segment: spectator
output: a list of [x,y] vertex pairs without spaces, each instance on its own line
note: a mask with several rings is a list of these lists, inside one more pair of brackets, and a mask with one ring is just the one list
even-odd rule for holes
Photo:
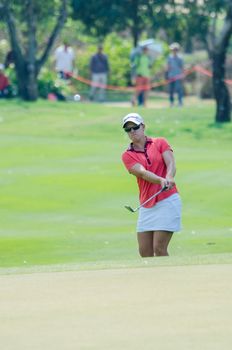
[[69,74],[73,72],[74,60],[75,57],[74,52],[72,48],[67,42],[68,41],[64,41],[63,45],[59,46],[55,51],[56,70],[58,73],[60,78],[65,80],[70,78]]
[[109,71],[109,64],[107,55],[104,54],[102,45],[98,45],[98,52],[94,55],[91,58],[90,63],[90,67],[91,79],[92,83],[90,91],[90,99],[93,100],[97,100],[101,102],[105,101],[105,89],[107,84],[107,80]]
[[8,52],[5,59],[5,63],[4,65],[6,70],[11,64],[14,64],[14,55],[13,50],[12,50],[8,51]]
[[174,106],[174,94],[177,93],[178,97],[178,105],[181,106],[183,105],[183,89],[182,85],[183,73],[183,69],[184,63],[182,57],[180,57],[179,52],[180,46],[178,43],[174,43],[170,45],[170,47],[171,53],[168,58],[167,65],[167,76],[169,80],[169,93],[170,107]]
[[132,100],[132,105],[139,104],[137,105],[142,105],[146,106],[147,99],[148,95],[148,91],[150,90],[150,73],[151,61],[150,57],[148,53],[148,47],[144,46],[141,53],[136,56],[134,61],[135,71],[135,78],[136,90],[134,98]]
[[10,83],[8,77],[5,75],[4,70],[4,65],[2,64],[0,64],[0,98],[8,98],[12,96],[12,91]]

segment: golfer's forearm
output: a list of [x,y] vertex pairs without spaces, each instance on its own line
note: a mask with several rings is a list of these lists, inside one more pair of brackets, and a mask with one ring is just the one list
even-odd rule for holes
[[163,153],[163,157],[166,167],[167,171],[166,175],[166,179],[173,179],[176,173],[176,171],[175,160],[172,152],[171,151],[167,151]]
[[139,177],[151,183],[160,184],[161,184],[161,183],[163,179],[163,178],[159,176],[154,173],[151,172],[147,170],[143,172],[142,172],[140,176]]
[[166,178],[172,177],[173,179],[176,173],[176,169],[175,162],[171,162],[167,167],[167,171]]

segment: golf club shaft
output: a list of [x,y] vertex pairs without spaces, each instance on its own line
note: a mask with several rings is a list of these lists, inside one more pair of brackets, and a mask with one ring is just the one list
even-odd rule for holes
[[149,201],[157,196],[167,188],[165,187],[163,188],[156,193],[154,194],[150,197],[144,202],[141,204],[140,205],[138,208],[142,207],[144,205],[149,202]]
[[152,199],[157,196],[162,192],[168,188],[169,187],[165,186],[163,188],[154,194],[144,202],[137,207],[138,208],[133,209],[133,208],[129,206],[125,206],[126,209],[132,212],[135,212],[148,202]]

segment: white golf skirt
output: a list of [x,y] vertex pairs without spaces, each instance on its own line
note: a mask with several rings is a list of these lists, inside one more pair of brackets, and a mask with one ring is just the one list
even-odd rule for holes
[[182,206],[180,197],[178,193],[176,193],[163,200],[158,202],[157,204],[150,208],[141,207],[139,210],[139,213],[137,225],[137,232],[154,231],[160,230],[165,231],[175,232],[181,230],[181,214]]

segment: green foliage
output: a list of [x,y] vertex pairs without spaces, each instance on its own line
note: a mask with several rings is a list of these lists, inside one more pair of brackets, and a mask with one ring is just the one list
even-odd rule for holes
[[[4,64],[7,52],[9,51],[9,45],[8,41],[5,38],[0,40],[0,63]],[[5,32],[4,34],[4,30],[0,30],[0,35],[7,37],[5,36],[7,36]]]
[[[41,70],[38,80],[38,87],[39,97],[47,99],[49,93],[53,93],[59,95],[65,96],[67,97],[73,94],[73,88],[75,87],[71,86],[71,85],[69,81],[62,80],[57,77],[57,73],[53,70],[52,70],[45,67]],[[8,77],[10,81],[11,85],[13,89],[14,95],[17,95],[17,84],[18,86],[16,74],[14,67],[14,65],[11,65],[10,67],[6,69],[6,74]]]
[[71,95],[72,93],[72,88],[70,85],[69,81],[60,79],[57,77],[57,73],[46,68],[43,68],[38,79],[38,84],[39,96],[46,99],[47,98],[49,93],[53,93],[53,94],[62,96],[67,97]]
[[56,73],[53,71],[43,68],[38,79],[38,84],[39,96],[43,98],[47,98],[49,93],[54,92],[56,76]]
[[[60,6],[60,1],[52,0],[47,1],[41,0],[33,1],[32,8],[34,12],[35,17],[36,31],[36,39],[39,44],[38,47],[38,56],[40,55],[47,43],[48,37],[52,30],[54,26],[56,17]],[[10,6],[13,14],[14,14],[14,20],[16,23],[18,34],[19,39],[20,37],[20,43],[23,48],[26,48],[28,44],[28,38],[27,36],[28,32],[27,23],[27,10],[30,2],[25,1],[17,0],[12,2],[11,2]]]
[[123,39],[115,33],[111,33],[113,34],[108,35],[105,41],[105,50],[108,56],[110,63],[111,69],[110,80],[110,84],[120,86],[127,86],[130,82],[130,69],[131,71],[130,62],[130,52],[132,48],[132,42],[128,39]]
[[[22,24],[22,22],[26,22],[27,20],[25,13],[26,9],[31,5],[36,16],[36,21],[44,24],[49,22],[48,21],[48,16],[52,13],[56,15],[60,5],[60,1],[52,0],[47,1],[45,0],[33,0],[33,2],[27,1],[17,0],[13,0],[15,1],[11,1],[10,7],[16,16],[18,22]],[[42,25],[40,28],[42,29]]]
[[10,65],[6,70],[5,68],[5,73],[8,78],[10,82],[10,84],[13,90],[13,94],[16,96],[18,93],[18,89],[17,85],[18,86],[16,74],[14,67],[14,65]]
[[[124,87],[131,85],[131,70],[130,53],[133,46],[130,38],[124,38],[120,36],[115,33],[110,33],[112,34],[107,35],[103,43],[104,51],[107,55],[109,60],[110,66],[110,72],[109,77],[108,84],[115,86]],[[96,53],[98,42],[93,43],[89,42],[83,47],[78,50],[77,55],[76,65],[78,69],[78,74],[84,78],[91,79],[89,68],[89,64],[91,56]],[[166,62],[166,56],[168,52],[168,47],[163,43],[164,51],[164,55],[159,56],[155,61],[152,67],[151,74],[155,76],[157,72],[164,69]],[[73,81],[77,88],[82,89],[85,87],[80,83],[76,83]]]
[[103,37],[112,31],[118,21],[116,19],[118,16],[118,8],[115,1],[108,0],[100,1],[90,0],[87,2],[84,0],[72,0],[71,2],[73,11],[72,15],[73,19],[80,20],[84,23],[86,32],[89,34],[94,35],[98,37]]
[[[97,1],[91,0],[87,2],[84,0],[72,0],[73,18],[82,21],[85,27],[85,31],[93,36],[104,37],[108,34],[114,31],[118,32],[122,32],[128,29],[133,39],[133,45],[136,46],[141,35],[144,32],[149,33],[153,29],[154,33],[155,24],[160,23],[159,16],[156,11],[158,7],[158,10],[161,6],[163,14],[165,1],[161,0],[155,2],[147,0],[102,0]],[[159,24],[156,29],[160,28]]]
[[[108,56],[110,67],[110,71],[108,84],[118,86],[127,86],[130,81],[130,62],[129,57],[132,46],[130,40],[126,39],[123,39],[115,33],[113,33],[108,35],[105,39],[103,43],[104,49],[104,53]],[[76,65],[78,69],[78,74],[83,77],[87,79],[91,79],[89,67],[91,56],[97,52],[97,48],[98,42],[93,43],[89,42],[86,46],[78,50],[77,55]],[[77,84],[76,82],[76,86],[83,90],[83,84]]]
[[[67,39],[77,52],[76,65],[81,76],[90,80],[89,63],[91,55],[95,53],[98,41],[102,40],[105,45],[105,51],[109,58],[111,69],[108,83],[117,86],[126,86],[130,84],[130,67],[129,56],[133,39],[144,39],[158,35],[165,34],[168,42],[175,40],[180,41],[184,49],[191,51],[193,40],[197,39],[205,42],[210,25],[216,14],[220,14],[217,32],[221,29],[224,22],[224,18],[228,4],[227,0],[185,1],[181,2],[169,1],[128,0],[124,1],[97,1],[72,0],[69,4],[73,9],[73,17],[69,16],[60,39]],[[39,58],[47,43],[49,34],[54,26],[61,1],[57,0],[45,1],[23,2],[18,0],[10,3],[16,20],[19,36],[23,51],[26,52],[28,40],[27,17],[29,3],[35,11],[36,38],[38,51],[35,58]],[[57,83],[55,74],[42,72],[38,80],[40,96],[46,97],[50,90],[56,90],[62,93],[69,93],[70,89],[74,91],[87,91],[90,87],[73,79],[73,88],[64,84]],[[152,68],[152,75],[156,81],[162,80],[164,76],[163,72],[165,67],[165,55],[157,59]],[[0,40],[0,59],[2,62],[10,44]],[[1,37],[7,37],[6,28],[2,29],[3,23],[0,24]],[[46,69],[54,69],[51,59]],[[83,36],[87,31],[91,36]],[[13,78],[14,84],[17,79]],[[187,87],[186,92],[191,90]]]

